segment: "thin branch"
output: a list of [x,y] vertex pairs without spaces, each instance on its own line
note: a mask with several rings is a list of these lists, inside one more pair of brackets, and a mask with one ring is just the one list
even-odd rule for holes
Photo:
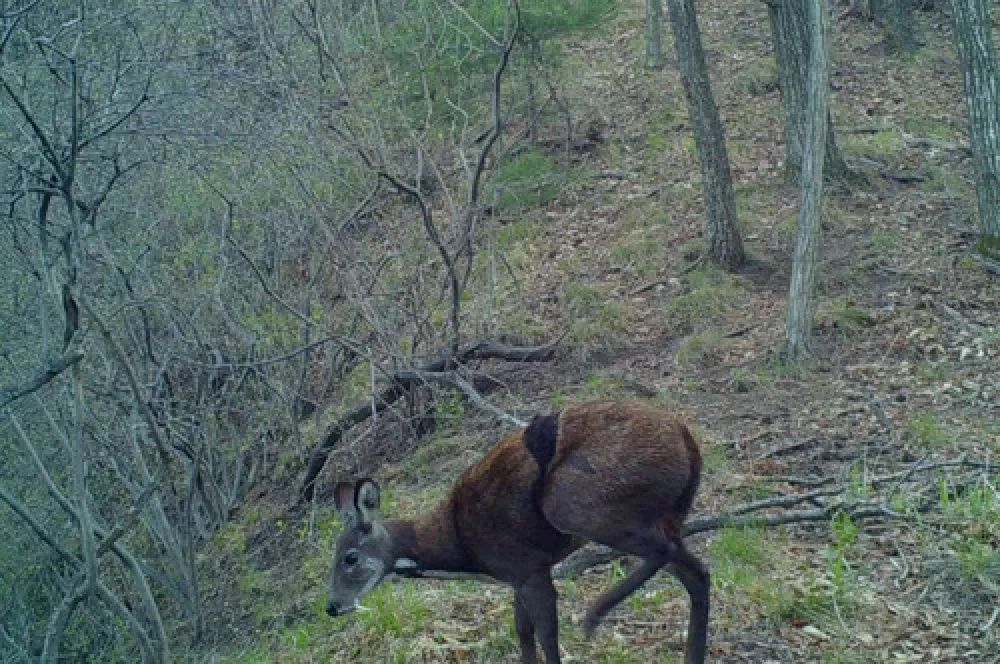
[[149,76],[146,81],[142,92],[132,106],[125,110],[121,116],[102,129],[97,130],[92,134],[82,139],[79,146],[81,150],[104,137],[113,132],[137,112],[142,105],[150,99],[148,92],[153,78]]
[[496,39],[489,31],[472,17],[465,8],[460,5],[456,0],[448,0],[450,5],[471,23],[495,48],[499,49],[503,48],[503,44]]
[[527,427],[527,422],[505,412],[490,403],[477,391],[475,387],[453,372],[400,371],[396,375],[400,380],[417,380],[425,382],[438,382],[458,388],[480,409],[491,413],[500,420],[516,427]]
[[[28,526],[40,539],[68,562],[77,567],[83,563],[71,553],[33,517],[21,503],[0,486],[0,500],[9,506]],[[109,604],[113,610],[121,616],[130,627],[144,655],[144,661],[156,661],[146,630],[140,625],[132,612],[128,610],[112,591],[101,580],[96,581],[96,590],[103,600]]]
[[68,562],[77,566],[81,564],[80,560],[62,545],[58,539],[47,531],[43,525],[34,517],[20,501],[0,486],[0,501],[4,502],[11,510],[25,522],[35,535]]
[[94,322],[126,377],[131,392],[136,405],[142,415],[151,436],[155,443],[164,466],[168,466],[169,460],[168,448],[162,436],[155,417],[150,408],[149,401],[142,393],[133,367],[120,343],[115,339],[103,318],[90,306],[88,301],[81,297],[79,303],[82,308]]
[[[421,383],[415,375],[405,378],[393,373],[391,385],[377,395],[354,406],[338,418],[314,447],[307,464],[305,474],[301,483],[296,508],[311,501],[314,497],[315,483],[330,453],[347,431],[354,426],[383,411],[400,398],[412,387]],[[551,358],[555,346],[561,338],[539,347],[509,347],[486,341],[466,345],[455,354],[447,353],[419,368],[417,372],[433,373],[440,372],[473,359],[499,358],[522,362],[545,361]]]
[[250,267],[256,276],[264,292],[287,311],[301,322],[308,327],[316,326],[316,322],[311,320],[296,309],[287,303],[277,294],[272,290],[266,278],[253,260],[243,248],[237,244],[235,240],[226,232],[225,238],[236,250],[239,254]]
[[83,359],[84,353],[78,350],[72,350],[53,361],[49,365],[27,380],[20,384],[10,386],[0,389],[0,410],[4,409],[13,402],[36,391],[46,385],[63,372]]
[[58,155],[48,138],[24,103],[3,77],[0,75],[0,85],[12,99],[24,118],[28,123],[36,137],[39,141],[50,164],[57,175],[62,185],[66,184],[66,176]]
[[205,369],[234,369],[257,368],[285,362],[313,349],[334,341],[342,347],[358,354],[365,354],[365,347],[361,342],[336,334],[332,334],[278,356],[250,362],[233,362],[207,363],[185,358],[177,358],[178,362]]

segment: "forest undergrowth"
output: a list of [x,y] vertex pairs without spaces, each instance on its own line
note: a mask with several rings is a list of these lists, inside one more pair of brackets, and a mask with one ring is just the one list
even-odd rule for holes
[[[754,0],[698,2],[708,59],[727,134],[741,226],[751,260],[741,273],[730,275],[698,261],[704,222],[697,154],[673,57],[660,72],[641,68],[643,20],[638,2],[626,4],[604,29],[564,43],[568,89],[587,104],[574,112],[593,140],[590,151],[573,154],[566,185],[504,224],[497,239],[515,278],[495,313],[509,330],[533,339],[565,336],[552,362],[507,366],[493,375],[502,385],[488,396],[495,405],[523,416],[593,397],[643,398],[682,412],[693,424],[707,461],[694,517],[719,513],[746,502],[840,484],[854,497],[886,496],[889,515],[858,521],[841,512],[826,520],[773,527],[722,528],[690,537],[691,546],[708,560],[714,577],[709,659],[719,662],[983,662],[1000,660],[1000,501],[997,491],[1000,421],[1000,284],[974,256],[977,228],[961,81],[946,19],[941,13],[918,13],[922,49],[906,58],[887,53],[884,35],[871,24],[844,13],[833,24],[834,130],[856,178],[829,186],[823,222],[815,360],[791,367],[780,360],[798,191],[784,181],[781,114],[765,4]],[[319,504],[298,522],[286,515],[296,468],[268,475],[251,503],[219,535],[202,562],[209,619],[204,648],[189,654],[199,661],[518,662],[509,589],[463,581],[408,581],[386,584],[365,602],[369,610],[341,620],[323,614],[331,536],[339,526],[332,504]],[[680,662],[688,604],[681,587],[661,573],[630,598],[585,642],[578,624],[590,601],[628,568],[628,561],[615,561],[559,581],[564,662]],[[438,431],[419,441],[397,441],[391,458],[359,460],[348,451],[332,456],[324,482],[367,463],[386,487],[388,514],[415,514],[441,496],[460,471],[501,435],[504,428],[458,397],[437,409]]]

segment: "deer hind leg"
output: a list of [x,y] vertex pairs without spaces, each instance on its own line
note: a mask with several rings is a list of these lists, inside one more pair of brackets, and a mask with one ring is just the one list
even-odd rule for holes
[[623,533],[609,537],[606,532],[602,537],[594,539],[619,551],[641,557],[642,563],[627,575],[624,579],[601,595],[587,612],[583,624],[585,635],[589,637],[607,613],[654,575],[661,568],[672,560],[672,554],[677,545],[655,526],[643,530]]
[[515,625],[522,651],[522,663],[533,664],[536,660],[534,636],[538,638],[547,664],[560,664],[558,641],[557,595],[547,568],[533,574],[515,588]]
[[590,638],[603,617],[628,596],[655,574],[666,562],[667,558],[660,556],[643,558],[642,564],[631,572],[620,582],[600,596],[586,613],[583,623],[583,629],[586,638]]
[[535,629],[528,608],[525,604],[521,592],[517,592],[515,598],[514,607],[515,627],[522,655],[522,664],[536,664],[537,658],[535,639]]
[[691,601],[685,659],[686,664],[700,664],[705,661],[707,650],[707,636],[710,602],[710,575],[703,563],[685,548],[682,541],[678,538],[678,545],[668,565],[671,572],[682,584],[688,592]]
[[642,557],[642,563],[623,580],[600,596],[586,614],[583,626],[586,635],[590,636],[603,617],[625,598],[633,592],[664,566],[679,580],[689,594],[691,605],[686,646],[685,664],[702,664],[705,660],[707,649],[707,632],[709,613],[710,576],[705,566],[686,549],[673,524],[665,522],[646,530],[625,534],[621,537],[596,540],[620,551]]

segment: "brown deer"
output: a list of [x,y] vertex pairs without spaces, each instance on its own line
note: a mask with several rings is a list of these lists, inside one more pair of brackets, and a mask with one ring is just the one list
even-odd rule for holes
[[515,591],[515,625],[524,664],[536,663],[536,635],[548,664],[558,664],[557,599],[549,568],[590,539],[643,559],[621,582],[600,596],[587,613],[582,625],[588,638],[605,615],[665,565],[686,588],[691,600],[685,663],[705,662],[709,611],[709,572],[684,546],[679,530],[694,501],[701,473],[701,454],[687,427],[675,416],[638,402],[598,401],[573,406],[558,414],[535,417],[525,429],[506,436],[477,463],[466,470],[444,500],[422,516],[408,520],[381,520],[379,488],[371,479],[337,485],[334,498],[346,525],[335,546],[327,613],[335,617],[357,609],[359,600],[388,575],[420,576],[423,571],[480,573],[512,585]]

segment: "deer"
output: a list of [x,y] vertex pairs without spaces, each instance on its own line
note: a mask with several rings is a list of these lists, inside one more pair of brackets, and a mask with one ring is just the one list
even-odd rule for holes
[[537,663],[536,637],[547,664],[559,664],[557,596],[550,568],[590,540],[642,559],[625,577],[599,597],[586,613],[581,627],[588,639],[604,617],[617,605],[665,566],[680,582],[689,595],[690,608],[685,650],[685,664],[701,664],[706,658],[710,581],[709,570],[684,544],[680,528],[692,507],[699,484],[702,464],[699,448],[685,423],[676,415],[638,401],[592,401],[571,406],[557,413],[535,416],[525,428],[507,435],[462,474],[442,501],[416,518],[384,520],[380,515],[380,486],[370,478],[336,484],[333,496],[344,525],[335,542],[326,613],[340,617],[360,608],[360,600],[388,576],[420,577],[425,572],[481,574],[514,587],[514,626],[524,664]]

